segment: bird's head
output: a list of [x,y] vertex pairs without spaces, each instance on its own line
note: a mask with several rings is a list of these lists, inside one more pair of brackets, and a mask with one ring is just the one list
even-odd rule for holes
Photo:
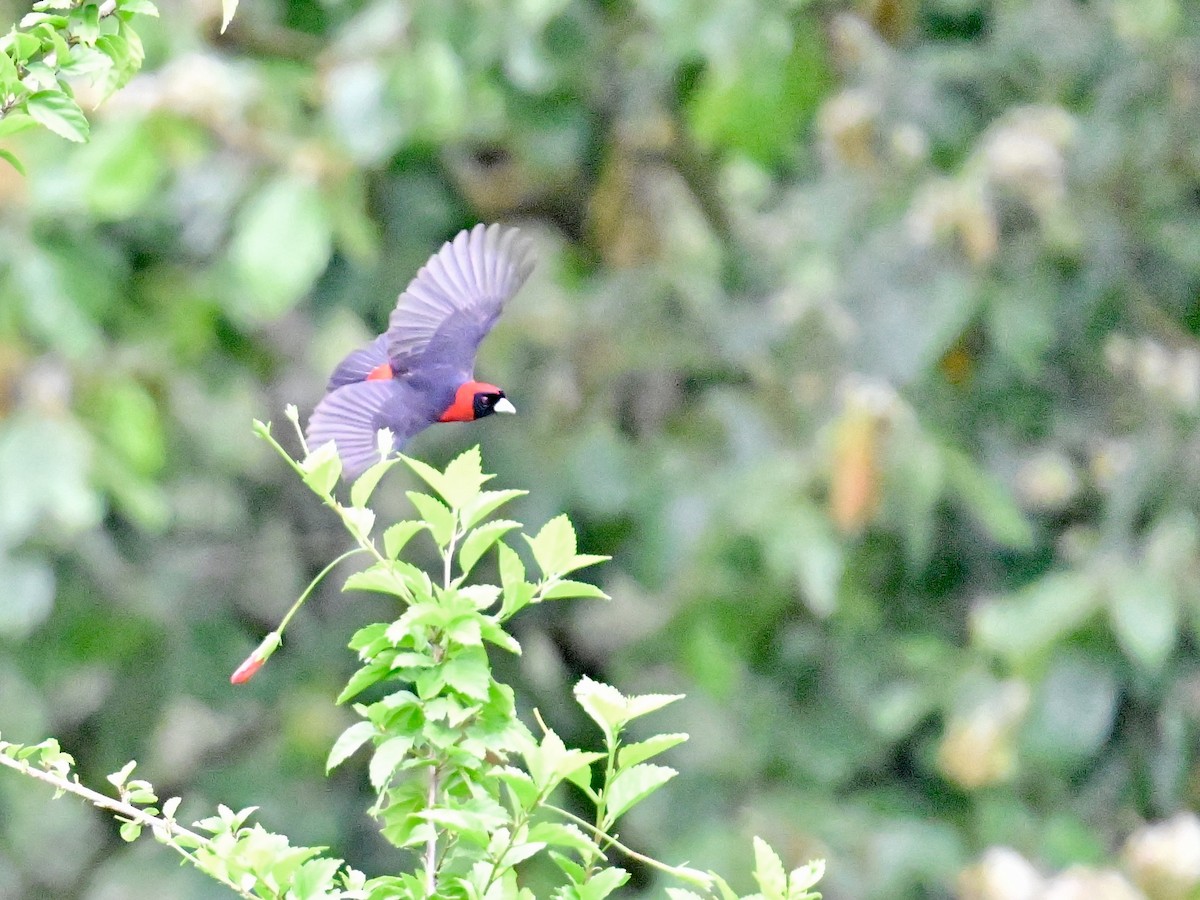
[[516,409],[505,395],[504,391],[492,384],[474,381],[468,381],[458,387],[454,400],[441,416],[438,421],[450,422],[473,421],[495,413],[515,413]]

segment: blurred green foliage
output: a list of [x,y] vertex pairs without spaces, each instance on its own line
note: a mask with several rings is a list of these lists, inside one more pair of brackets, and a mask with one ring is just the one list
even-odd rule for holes
[[[437,465],[477,440],[502,486],[532,487],[513,514],[528,522],[570,512],[585,550],[614,555],[602,579],[612,604],[526,617],[518,676],[556,730],[589,739],[563,688],[584,672],[626,689],[687,692],[664,726],[691,733],[671,802],[640,807],[622,833],[656,855],[737,871],[752,832],[782,849],[785,864],[827,855],[830,898],[983,896],[980,855],[1018,880],[1074,865],[1112,866],[1127,838],[1126,876],[1146,886],[1140,827],[1198,804],[1200,481],[1200,8],[1186,0],[812,0],[549,0],[441,2],[283,0],[244,5],[223,37],[218,3],[167,4],[143,32],[147,69],[94,114],[92,142],[79,147],[35,131],[4,141],[29,173],[0,170],[0,730],[18,741],[57,735],[87,773],[102,775],[134,756],[164,792],[262,808],[267,825],[377,872],[391,859],[360,817],[365,785],[344,773],[326,783],[319,765],[347,719],[328,702],[349,672],[345,642],[384,602],[326,592],[307,607],[269,673],[235,693],[226,676],[343,542],[251,435],[249,421],[315,402],[336,359],[382,327],[395,295],[438,244],[464,225],[503,218],[534,234],[540,266],[482,349],[479,375],[504,386],[522,414],[513,420],[430,429],[408,451]],[[133,848],[86,811],[0,778],[0,897],[209,897],[191,874]],[[76,848],[43,865],[47,846]]]

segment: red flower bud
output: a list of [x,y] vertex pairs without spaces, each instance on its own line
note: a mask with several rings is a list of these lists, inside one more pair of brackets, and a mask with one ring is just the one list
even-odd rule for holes
[[263,640],[255,650],[242,662],[231,676],[230,680],[232,684],[243,684],[256,674],[266,661],[278,648],[281,644],[281,639],[278,632],[271,632]]

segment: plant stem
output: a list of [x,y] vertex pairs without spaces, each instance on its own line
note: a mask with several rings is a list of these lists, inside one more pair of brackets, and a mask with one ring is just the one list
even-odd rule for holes
[[[430,836],[427,840],[424,858],[426,897],[433,897],[436,890],[437,862],[437,849],[438,839],[436,826],[433,826]],[[427,809],[435,806],[439,789],[440,775],[439,767],[435,765],[431,768],[427,796]]]
[[74,781],[45,770],[34,767],[23,761],[0,753],[0,763],[16,771],[52,786],[57,790],[78,796],[96,807],[118,814],[149,828],[159,841],[172,848],[203,872],[248,900],[257,900],[255,895],[246,891],[219,873],[208,869],[191,852],[176,841],[175,837],[184,837],[202,846],[210,844],[207,839],[172,820],[156,816],[138,807],[100,793],[81,784],[76,777]]
[[690,870],[687,877],[680,875],[680,869],[639,853],[621,843],[618,839],[581,818],[566,810],[549,803],[544,803],[543,808],[557,813],[590,832],[596,837],[610,846],[615,848],[630,858],[654,869],[694,883],[696,871]]

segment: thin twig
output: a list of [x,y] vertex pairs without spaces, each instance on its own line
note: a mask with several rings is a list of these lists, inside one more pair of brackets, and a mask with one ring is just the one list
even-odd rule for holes
[[[680,877],[680,869],[639,853],[621,843],[618,839],[587,821],[566,810],[545,802],[543,808],[558,813],[579,826],[589,831],[597,838],[618,850],[630,858],[659,871]],[[695,870],[688,870],[693,877],[684,879],[694,882]]]
[[183,837],[207,847],[209,840],[170,819],[159,817],[133,805],[100,793],[80,783],[77,777],[71,780],[0,753],[0,764],[54,787],[56,790],[73,794],[87,801],[98,808],[105,809],[151,829],[153,834],[163,843],[176,851],[203,872],[231,889],[248,900],[258,900],[255,895],[246,891],[219,873],[205,868],[191,852],[176,841],[175,837]]

